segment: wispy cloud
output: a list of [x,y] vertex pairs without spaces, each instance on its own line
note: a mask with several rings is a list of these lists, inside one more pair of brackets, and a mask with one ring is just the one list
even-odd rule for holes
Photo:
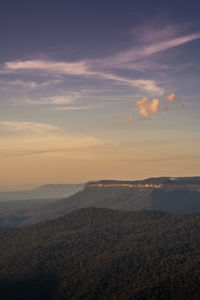
[[16,135],[16,132],[26,132],[38,134],[45,134],[48,132],[57,132],[62,130],[58,127],[54,125],[48,124],[31,122],[19,121],[0,121],[0,129],[3,130],[10,130],[14,132]]
[[[139,89],[153,95],[162,95],[166,92],[164,88],[160,86],[162,83],[154,79],[146,78],[147,74],[144,75],[145,70],[155,70],[159,71],[166,70],[170,68],[168,65],[158,63],[155,59],[154,55],[165,51],[169,49],[183,45],[200,38],[200,33],[184,34],[179,26],[168,26],[163,28],[155,29],[143,28],[140,32],[140,37],[134,46],[128,50],[124,50],[109,57],[98,59],[88,59],[71,62],[67,61],[55,61],[46,59],[24,60],[10,61],[5,63],[2,69],[6,72],[31,72],[37,72],[37,74],[60,76],[75,76],[88,77],[97,80],[109,80],[119,85],[125,85]],[[139,71],[141,78],[135,76],[135,73],[131,73],[127,76],[116,74],[116,69],[134,71]],[[30,86],[34,87],[34,82],[28,82]],[[147,32],[152,33],[147,36]]]
[[9,62],[5,63],[5,68],[8,70],[41,70],[45,71],[49,73],[59,74],[74,75],[90,75],[91,73],[89,70],[87,61],[73,62],[62,62],[39,60],[34,60],[22,61],[18,60],[18,61]]
[[[125,67],[127,62],[128,63],[141,61],[140,60],[150,56],[159,52],[165,51],[172,48],[179,46],[200,38],[200,33],[193,33],[195,34],[186,35],[179,37],[170,39],[167,35],[167,40],[154,42],[148,45],[144,45],[135,47],[127,51],[124,51],[115,55],[104,60],[104,65],[108,67]],[[156,31],[152,34],[156,35]],[[136,65],[137,68],[138,62]]]
[[50,154],[63,153],[71,152],[76,151],[87,150],[89,147],[89,149],[98,147],[99,146],[94,146],[87,145],[83,146],[75,147],[61,148],[57,148],[41,150],[37,150],[31,151],[32,150],[24,151],[16,151],[18,152],[13,151],[8,153],[0,153],[2,156],[7,157],[15,157],[26,156]]
[[18,86],[27,88],[31,88],[31,89],[36,87],[37,85],[37,83],[33,81],[29,81],[15,80],[0,80],[0,85],[4,87],[7,86],[12,86],[10,87],[14,86],[14,87]]
[[22,102],[27,104],[36,105],[40,104],[41,105],[67,105],[72,104],[77,101],[80,97],[80,93],[76,92],[73,92],[62,95],[58,95],[49,97],[45,97],[37,99],[26,98],[21,101]]
[[157,85],[157,84],[154,80],[140,79],[132,79],[121,76],[117,76],[117,75],[100,70],[94,70],[94,66],[92,61],[87,61],[70,63],[64,62],[45,61],[39,60],[33,60],[31,61],[25,61],[7,62],[5,65],[7,69],[14,70],[37,70],[44,71],[56,74],[64,75],[79,76],[89,76],[95,78],[107,79],[115,82],[118,84],[128,85],[129,86],[138,88],[153,93],[163,94],[163,89]]
[[116,82],[118,84],[128,85],[132,87],[138,88],[144,91],[157,94],[160,95],[164,94],[164,89],[158,86],[156,82],[157,81],[152,80],[140,79],[130,79],[123,77],[107,73],[101,73],[100,76],[106,79],[112,80]]
[[176,156],[166,157],[158,158],[148,159],[148,161],[170,161],[185,160],[183,161],[187,160],[191,160],[195,159],[195,160],[197,159],[198,160],[200,159],[200,155],[192,155],[188,156],[190,155],[186,156],[186,155],[184,156]]
[[90,110],[94,109],[98,107],[97,105],[95,106],[96,105],[91,106],[93,105],[88,105],[80,106],[82,105],[79,105],[75,106],[59,106],[58,108],[58,105],[55,109],[55,110],[64,111],[71,111],[86,110]]
[[87,149],[95,147],[103,147],[107,145],[114,145],[118,142],[111,140],[106,140],[93,136],[82,135],[76,134],[71,134],[65,130],[55,125],[50,124],[19,121],[0,121],[0,158],[8,156],[20,156],[46,154],[52,154],[60,152],[66,153],[70,152],[73,154],[74,151],[82,151],[83,149]]
[[20,105],[22,104],[38,106],[38,105],[43,106],[47,106],[52,109],[60,111],[68,111],[85,110],[89,110],[94,109],[100,106],[99,104],[95,104],[91,105],[90,103],[87,103],[88,101],[85,102],[82,98],[86,95],[84,91],[82,92],[75,92],[71,91],[70,93],[69,91],[62,94],[53,96],[37,98],[30,98],[16,99],[12,102],[16,105]]
[[59,79],[55,80],[51,80],[42,82],[39,83],[34,81],[16,80],[0,80],[0,86],[6,87],[5,86],[15,87],[17,86],[26,88],[31,89],[37,88],[44,87],[54,84],[60,83],[63,81]]

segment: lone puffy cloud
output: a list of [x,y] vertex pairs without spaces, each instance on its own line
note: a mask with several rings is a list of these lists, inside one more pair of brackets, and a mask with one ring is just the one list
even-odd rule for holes
[[176,99],[176,95],[173,93],[170,94],[166,96],[167,101],[172,102],[174,102]]
[[160,100],[158,99],[152,99],[145,97],[143,98],[138,100],[136,104],[137,108],[137,109],[141,115],[145,116],[143,117],[148,117],[150,115],[157,115],[160,111]]

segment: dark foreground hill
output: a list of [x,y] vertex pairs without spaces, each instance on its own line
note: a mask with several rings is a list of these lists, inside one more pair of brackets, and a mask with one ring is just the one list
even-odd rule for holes
[[200,213],[181,215],[171,215],[167,213],[155,211],[125,212],[106,209],[87,208],[75,211],[60,218],[31,226],[12,229],[1,229],[0,260],[0,299],[31,299],[53,300],[72,299],[94,300],[131,299],[148,300],[152,299],[167,300],[195,300],[200,299],[200,243],[199,239],[200,221]]

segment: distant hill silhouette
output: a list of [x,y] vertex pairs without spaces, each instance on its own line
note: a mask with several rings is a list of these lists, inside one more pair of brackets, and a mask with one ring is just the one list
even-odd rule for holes
[[60,198],[67,197],[75,193],[80,190],[84,187],[84,184],[47,184],[39,187],[35,189],[29,190],[18,191],[6,192],[0,192],[0,203],[2,200],[2,202],[10,200],[20,200],[39,199]]

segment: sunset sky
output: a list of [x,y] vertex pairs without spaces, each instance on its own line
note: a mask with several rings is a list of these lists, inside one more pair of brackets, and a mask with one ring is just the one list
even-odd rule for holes
[[55,1],[47,0],[1,1],[0,10],[0,190],[11,189],[19,186],[38,185],[49,183],[77,183],[101,179],[117,179],[130,180],[162,176],[191,176],[200,175],[200,17],[200,1],[162,1],[104,0],[98,1],[79,0]]

